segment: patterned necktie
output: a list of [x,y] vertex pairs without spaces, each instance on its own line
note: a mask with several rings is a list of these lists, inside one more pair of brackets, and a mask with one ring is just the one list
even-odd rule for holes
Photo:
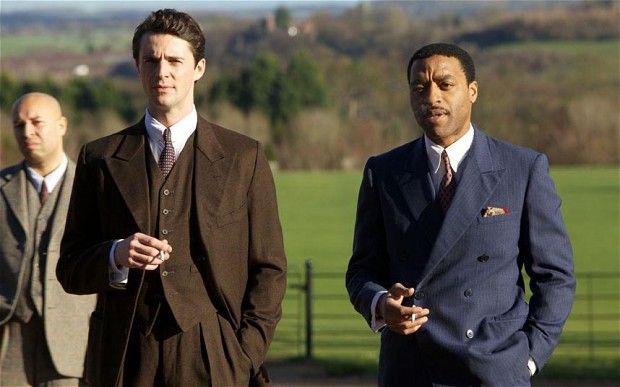
[[46,185],[45,180],[43,180],[39,193],[39,197],[41,205],[42,205],[45,203],[49,196],[49,192]]
[[441,156],[441,160],[444,165],[445,169],[445,173],[441,181],[438,194],[438,200],[441,207],[444,212],[445,213],[449,207],[455,192],[456,186],[456,182],[453,178],[453,172],[447,152],[444,150]]
[[169,128],[166,128],[163,135],[164,141],[164,147],[160,155],[159,162],[158,164],[160,169],[164,176],[168,175],[174,164],[175,160],[175,154],[173,145],[171,139],[171,132]]

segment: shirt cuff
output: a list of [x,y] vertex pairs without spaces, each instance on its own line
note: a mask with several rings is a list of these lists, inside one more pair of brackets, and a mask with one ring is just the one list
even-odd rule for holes
[[536,373],[537,369],[536,363],[534,361],[530,356],[527,363],[527,366],[530,374],[530,378],[532,376]]
[[109,263],[108,267],[109,281],[110,286],[119,289],[125,289],[126,285],[128,281],[128,276],[129,268],[125,267],[119,268],[116,264],[115,258],[114,258],[117,245],[123,239],[120,239],[113,242],[109,252]]
[[374,295],[371,305],[371,328],[375,333],[382,329],[386,324],[384,319],[376,317],[376,306],[382,295],[388,293],[387,291],[379,291]]

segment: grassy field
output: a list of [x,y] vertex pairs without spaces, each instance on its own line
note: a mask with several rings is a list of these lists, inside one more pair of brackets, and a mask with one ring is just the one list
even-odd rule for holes
[[133,30],[130,25],[125,28],[120,28],[116,29],[106,28],[82,29],[75,27],[70,27],[62,30],[44,31],[39,31],[35,30],[26,32],[9,34],[1,38],[0,42],[2,57],[7,58],[15,57],[28,54],[39,50],[62,51],[80,54],[84,54],[98,50],[110,50],[114,52],[118,52],[122,51],[129,52]]
[[[284,230],[285,244],[291,268],[300,267],[304,260],[311,258],[315,263],[316,268],[325,271],[344,271],[350,255],[358,190],[362,172],[279,172],[276,176],[280,214]],[[562,212],[573,244],[576,272],[599,271],[619,271],[620,245],[619,210],[620,170],[616,167],[556,167],[551,172],[562,200]]]
[[[314,283],[316,298],[314,305],[315,317],[315,355],[336,373],[357,372],[375,372],[379,338],[368,330],[363,320],[347,302],[344,286],[344,275],[350,254],[360,172],[279,172],[276,176],[280,209],[291,273],[290,282],[295,283],[306,259],[311,259],[318,276]],[[551,172],[563,201],[562,210],[573,245],[576,273],[598,272],[618,273],[620,269],[619,189],[620,171],[618,167],[556,167]],[[619,277],[613,276],[606,279],[579,278],[576,304],[565,330],[566,344],[561,344],[545,371],[546,376],[604,377],[619,377],[617,369],[620,364],[618,314]],[[271,351],[271,357],[295,356],[303,353],[303,333],[297,317],[303,315],[301,293],[291,288],[284,306],[284,316]],[[588,310],[585,301],[590,290],[616,297],[596,299]],[[585,318],[592,314],[610,317],[592,324]],[[588,339],[596,342],[593,352],[587,348]],[[329,278],[321,277],[324,272],[337,273]]]

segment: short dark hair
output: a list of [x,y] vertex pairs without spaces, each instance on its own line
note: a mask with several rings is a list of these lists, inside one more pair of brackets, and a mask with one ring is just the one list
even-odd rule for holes
[[152,12],[141,24],[136,27],[132,42],[132,50],[134,61],[138,64],[141,40],[144,35],[148,33],[173,35],[186,41],[190,44],[196,64],[205,57],[205,39],[202,31],[199,25],[191,16],[186,13],[177,11],[174,9],[162,9],[157,11]]
[[461,67],[464,72],[468,84],[476,80],[475,68],[473,60],[467,51],[453,44],[445,43],[434,43],[425,46],[416,51],[410,59],[407,68],[407,80],[410,85],[411,69],[414,61],[431,57],[437,55],[449,57],[453,57],[459,60]]

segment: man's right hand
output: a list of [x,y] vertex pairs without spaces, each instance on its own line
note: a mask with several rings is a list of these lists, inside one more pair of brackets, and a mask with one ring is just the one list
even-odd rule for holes
[[396,283],[389,289],[388,293],[383,295],[378,303],[378,311],[380,316],[385,322],[388,328],[397,334],[408,335],[417,331],[422,325],[428,321],[429,309],[414,306],[410,307],[404,306],[402,304],[404,298],[413,296],[414,292],[414,288],[405,288],[401,283]]
[[163,261],[160,255],[161,250],[164,254],[164,260],[169,258],[172,248],[166,240],[161,240],[142,233],[136,233],[131,236],[117,243],[114,253],[114,259],[117,266],[122,267],[150,270],[156,269]]

